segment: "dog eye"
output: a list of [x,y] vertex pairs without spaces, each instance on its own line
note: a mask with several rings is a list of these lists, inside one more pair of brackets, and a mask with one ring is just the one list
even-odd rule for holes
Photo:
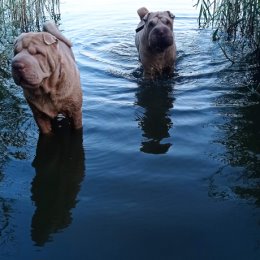
[[22,49],[21,45],[18,44],[17,47],[16,45],[13,51],[14,55],[17,55],[20,51],[21,53]]
[[148,25],[150,27],[154,27],[156,25],[155,20],[154,22],[153,20],[149,22]]
[[45,55],[44,51],[39,48],[36,48],[34,56],[35,55],[40,55],[44,56]]
[[44,53],[42,52],[37,51],[35,54],[36,55],[44,55]]
[[167,21],[166,26],[167,26],[172,29],[173,27],[173,22],[172,21],[167,19]]
[[169,19],[165,18],[160,20],[163,21],[161,22],[168,26],[172,25],[171,24],[171,21]]

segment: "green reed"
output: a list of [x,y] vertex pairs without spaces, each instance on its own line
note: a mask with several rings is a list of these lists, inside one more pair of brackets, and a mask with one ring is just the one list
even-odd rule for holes
[[59,0],[0,0],[0,15],[1,31],[6,31],[10,25],[16,29],[21,30],[19,31],[25,32],[35,30],[40,30],[41,25],[44,20],[48,19],[52,19],[56,21],[60,20],[60,7]]
[[254,57],[259,61],[260,53],[260,0],[197,0],[196,6],[200,9],[198,20],[200,27],[212,26],[213,30],[213,40],[221,40],[221,47],[227,58],[234,62],[239,59],[250,56],[250,57]]

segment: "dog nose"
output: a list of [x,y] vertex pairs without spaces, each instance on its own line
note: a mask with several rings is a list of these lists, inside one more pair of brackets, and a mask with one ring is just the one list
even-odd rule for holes
[[25,64],[21,62],[17,61],[13,61],[12,64],[12,69],[17,70],[23,70],[25,68]]
[[161,37],[165,35],[166,33],[167,35],[167,29],[166,31],[164,27],[157,27],[159,28],[155,28],[155,31],[157,35]]

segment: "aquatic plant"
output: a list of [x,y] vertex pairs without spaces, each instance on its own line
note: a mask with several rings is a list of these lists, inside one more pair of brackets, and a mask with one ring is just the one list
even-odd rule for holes
[[213,40],[220,40],[220,46],[228,59],[233,62],[249,57],[254,59],[257,64],[260,56],[260,0],[197,0],[195,6],[199,8],[199,26],[202,27],[212,26],[213,30]]

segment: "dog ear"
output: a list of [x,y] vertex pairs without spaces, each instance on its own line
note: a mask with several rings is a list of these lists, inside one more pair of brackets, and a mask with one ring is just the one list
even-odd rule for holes
[[[136,30],[136,33],[140,31],[144,28],[145,24],[147,21],[150,14],[149,12],[145,14],[141,19],[141,21],[138,26]],[[146,10],[148,11],[147,8]]]
[[147,8],[146,7],[142,7],[138,9],[137,12],[141,20],[145,17],[145,14],[146,16],[149,12]]
[[147,13],[142,19],[136,30],[136,33],[142,30],[144,27],[148,19],[150,13]]
[[51,44],[57,43],[58,39],[54,36],[48,33],[44,33],[43,36],[43,40],[46,45],[53,45]]
[[24,37],[25,33],[20,34],[18,37],[15,38],[13,44],[15,45],[18,41],[19,40]]
[[15,39],[13,43],[14,46],[13,53],[15,55],[22,50],[23,47],[21,39],[25,36],[25,33],[23,33]]
[[168,14],[171,19],[174,19],[175,17],[175,15],[169,11],[167,11]]
[[150,14],[149,12],[141,19],[145,22],[147,22],[148,18]]

